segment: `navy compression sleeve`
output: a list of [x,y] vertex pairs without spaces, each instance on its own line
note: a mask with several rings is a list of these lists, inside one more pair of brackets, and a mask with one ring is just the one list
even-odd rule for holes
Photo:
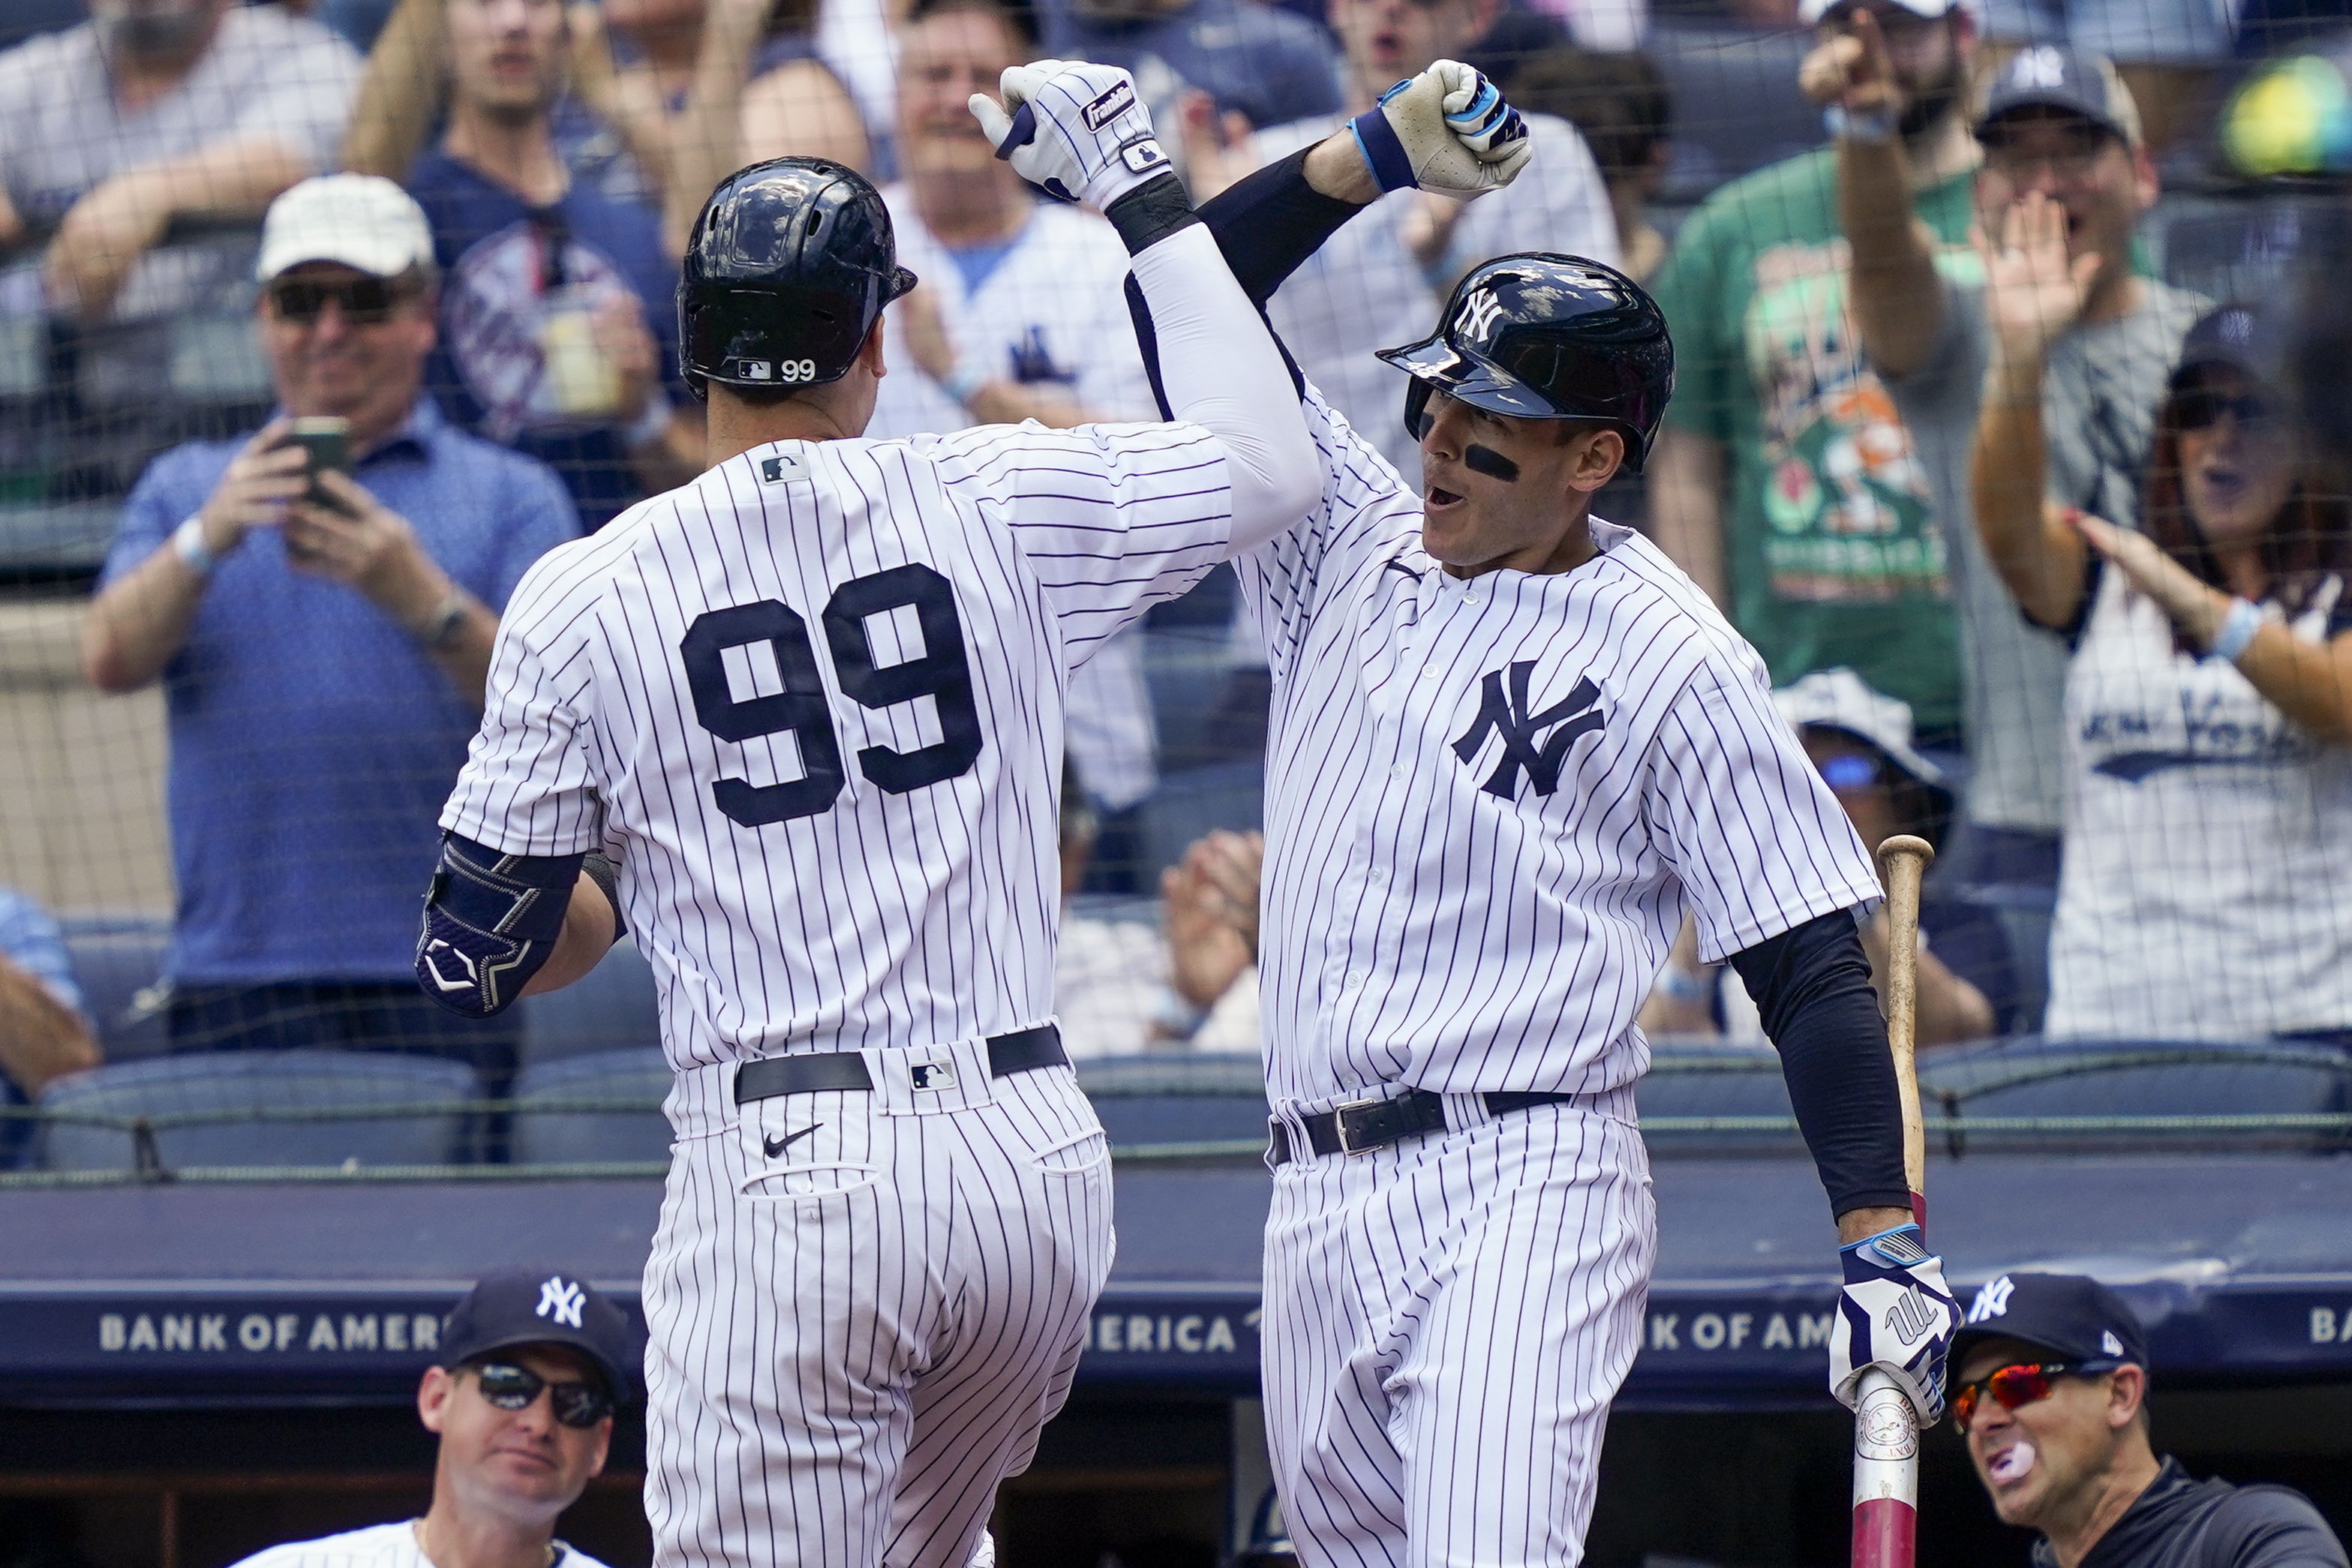
[[1867,960],[1853,912],[1837,910],[1729,956],[1758,1005],[1764,1027],[1781,1057],[1791,1104],[1836,1215],[1864,1207],[1910,1207],[1904,1169],[1900,1109],[1895,1071]]

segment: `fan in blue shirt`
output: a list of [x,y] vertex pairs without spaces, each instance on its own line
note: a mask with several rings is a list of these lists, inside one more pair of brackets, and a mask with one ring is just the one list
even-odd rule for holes
[[[189,443],[157,458],[131,495],[85,631],[85,665],[93,683],[111,691],[165,682],[171,750],[168,804],[179,896],[168,1026],[173,1050],[327,1046],[420,1049],[477,1062],[495,1091],[510,1064],[511,1035],[454,1019],[416,993],[411,973],[417,879],[438,852],[437,816],[476,729],[499,609],[529,564],[580,531],[564,488],[545,466],[453,429],[420,386],[436,332],[432,238],[415,203],[390,182],[357,174],[308,180],[278,199],[264,226],[258,325],[282,413],[247,441]],[[352,471],[306,478],[303,448],[288,443],[289,416],[346,417]]]

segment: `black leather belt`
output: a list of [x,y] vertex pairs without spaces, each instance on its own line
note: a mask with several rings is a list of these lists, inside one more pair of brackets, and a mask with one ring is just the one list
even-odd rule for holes
[[[734,1081],[734,1100],[739,1105],[782,1095],[831,1090],[872,1090],[875,1085],[861,1052],[835,1052],[755,1059],[742,1064]],[[999,1077],[1068,1064],[1057,1027],[1051,1024],[989,1037],[986,1042],[992,1077]]]
[[[1335,1153],[1360,1154],[1412,1138],[1446,1131],[1443,1095],[1417,1089],[1392,1099],[1357,1101],[1302,1118],[1311,1153],[1319,1157]],[[1546,1104],[1563,1103],[1584,1097],[1573,1094],[1538,1092],[1490,1092],[1481,1096],[1490,1114],[1500,1115]],[[1296,1150],[1288,1124],[1279,1120],[1270,1121],[1269,1162],[1276,1166],[1304,1157]]]

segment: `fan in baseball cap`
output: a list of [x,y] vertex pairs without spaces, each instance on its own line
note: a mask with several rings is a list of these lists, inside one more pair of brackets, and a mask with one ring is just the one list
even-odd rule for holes
[[2133,148],[2141,145],[2141,124],[2137,107],[2107,58],[2055,45],[2037,45],[2022,49],[1999,70],[1975,130],[1979,141],[1990,143],[2001,136],[2000,121],[2021,110],[2039,109],[2076,115],[2110,132]]
[[432,233],[427,217],[414,198],[392,180],[372,175],[340,174],[305,179],[273,200],[265,216],[256,275],[264,284],[294,267],[310,262],[336,262],[381,278],[395,278],[415,269],[430,270],[436,262]]
[[562,1345],[581,1352],[601,1374],[614,1401],[625,1402],[635,1388],[643,1353],[631,1323],[621,1310],[580,1276],[551,1269],[507,1269],[485,1275],[451,1312],[442,1331],[437,1365],[453,1372],[498,1352],[528,1345]]
[[[1965,12],[1973,16],[1979,9],[1975,0],[1890,0],[1901,10],[1927,20],[1938,19],[1957,12]],[[1801,0],[1799,18],[1807,26],[1816,26],[1832,12],[1856,3],[1858,0]]]

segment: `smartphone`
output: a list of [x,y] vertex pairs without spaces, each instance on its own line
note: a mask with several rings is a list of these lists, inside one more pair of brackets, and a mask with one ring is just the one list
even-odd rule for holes
[[349,420],[341,416],[301,416],[290,421],[290,442],[306,449],[306,471],[311,481],[307,499],[315,504],[327,505],[334,504],[317,482],[317,475],[326,471],[349,473]]

